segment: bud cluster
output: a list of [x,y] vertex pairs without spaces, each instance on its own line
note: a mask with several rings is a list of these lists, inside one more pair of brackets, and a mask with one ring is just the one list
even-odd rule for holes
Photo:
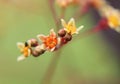
[[72,40],[72,35],[71,34],[66,32],[64,29],[60,29],[58,32],[58,36],[61,38],[61,42],[62,44],[67,43],[67,42]]
[[[50,51],[52,52],[58,49],[64,45],[65,44],[72,40],[73,33],[74,34],[78,34],[79,30],[80,30],[84,27],[82,26],[81,26],[78,28],[76,28],[74,19],[72,17],[68,23],[66,23],[62,18],[61,21],[63,28],[59,30],[57,34],[55,33],[53,29],[50,30],[50,34],[46,36],[42,34],[37,35],[38,40],[36,39],[30,39],[24,43],[17,43],[17,45],[20,50],[22,54],[23,55],[19,56],[17,60],[19,61],[23,60],[27,57],[31,55],[35,57],[37,57],[43,54],[44,53],[46,52],[44,51]],[[39,39],[40,41],[40,42],[38,41]]]

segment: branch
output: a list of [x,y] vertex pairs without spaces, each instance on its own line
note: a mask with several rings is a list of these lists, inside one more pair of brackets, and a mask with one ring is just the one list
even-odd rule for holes
[[57,16],[58,18],[54,5],[54,1],[56,0],[48,0],[51,12],[52,12],[53,17],[56,27],[56,32],[59,28],[59,22]]
[[43,84],[51,84],[52,79],[54,75],[56,69],[59,61],[60,59],[61,50],[57,50],[54,54],[52,59],[46,72],[44,77],[43,78],[42,82],[40,83]]

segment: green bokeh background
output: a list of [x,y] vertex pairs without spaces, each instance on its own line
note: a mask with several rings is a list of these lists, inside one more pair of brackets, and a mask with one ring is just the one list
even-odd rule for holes
[[[35,1],[29,0],[17,0],[20,2],[12,2],[12,0],[8,2],[3,1],[5,0],[0,0],[0,53],[0,84],[42,84],[43,79],[46,72],[48,68],[52,58],[53,58],[52,53],[48,52],[41,56],[37,58],[32,57],[32,56],[25,60],[26,61],[18,62],[16,60],[19,55],[20,55],[19,51],[16,46],[17,41],[18,42],[23,42],[29,39],[30,38],[36,38],[36,35],[42,33],[46,35],[48,34],[50,29],[55,27],[54,21],[50,10],[48,4],[47,0],[33,0]],[[116,60],[114,50],[110,44],[106,42],[104,37],[103,37],[102,33],[99,32],[90,36],[74,41],[69,44],[69,43],[63,48],[58,63],[57,61],[57,66],[52,79],[51,78],[52,84],[81,84],[79,83],[84,81],[87,83],[80,83],[83,84],[90,84],[86,82],[89,81],[94,80],[98,81],[101,80],[103,81],[108,79],[109,80],[114,79],[118,77],[118,64]],[[81,19],[77,24],[77,26],[83,25],[86,27],[80,32],[83,32],[88,29],[93,27],[95,24],[92,16],[90,12],[89,14],[82,18]],[[71,7],[67,10],[66,15],[66,19],[69,20],[69,19],[76,8],[72,7]],[[58,13],[60,11],[59,7],[58,9]],[[101,84],[106,84],[104,83],[98,83]]]

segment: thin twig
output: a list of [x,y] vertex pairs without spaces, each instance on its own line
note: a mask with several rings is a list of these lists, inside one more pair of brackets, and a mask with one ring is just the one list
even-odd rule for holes
[[43,84],[51,84],[52,79],[54,75],[56,69],[59,61],[60,60],[60,56],[61,50],[59,50],[55,51],[55,52],[52,59],[46,72],[44,77],[43,78],[42,82],[40,83]]
[[65,13],[66,9],[67,8],[63,7],[61,9],[61,14],[60,18],[64,18],[63,19],[65,18]]
[[59,28],[59,23],[58,19],[60,19],[56,17],[58,17],[54,6],[54,0],[49,0],[49,4],[51,12],[52,12],[53,17],[56,27],[56,32]]

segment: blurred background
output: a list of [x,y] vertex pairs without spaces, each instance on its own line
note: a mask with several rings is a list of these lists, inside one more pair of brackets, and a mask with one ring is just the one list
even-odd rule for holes
[[[50,29],[55,27],[55,25],[52,14],[48,5],[48,1],[46,0],[0,0],[0,55],[0,84],[120,84],[119,80],[120,76],[120,72],[119,74],[120,68],[120,38],[120,34],[111,29],[93,34],[93,35],[80,39],[77,40],[67,44],[61,51],[59,58],[57,58],[57,62],[53,62],[53,68],[51,72],[48,68],[52,68],[51,65],[50,65],[54,58],[53,53],[48,52],[41,56],[37,58],[35,58],[31,56],[27,59],[26,60],[21,62],[17,62],[16,60],[20,53],[16,45],[17,42],[24,42],[29,39],[32,38],[36,38],[36,34],[37,35],[41,33],[46,35],[48,34]],[[95,26],[99,19],[100,18],[98,13],[94,10],[90,12],[82,18],[77,22],[77,26],[84,25],[85,27],[82,32]],[[70,17],[71,19],[71,15],[76,9],[76,7],[72,6],[66,11],[66,18],[68,21]],[[112,5],[115,7],[120,9],[120,7],[118,3],[120,3],[120,0],[106,0]],[[57,10],[59,13],[60,9],[58,6]],[[51,81],[51,83],[45,82],[49,80]]]

